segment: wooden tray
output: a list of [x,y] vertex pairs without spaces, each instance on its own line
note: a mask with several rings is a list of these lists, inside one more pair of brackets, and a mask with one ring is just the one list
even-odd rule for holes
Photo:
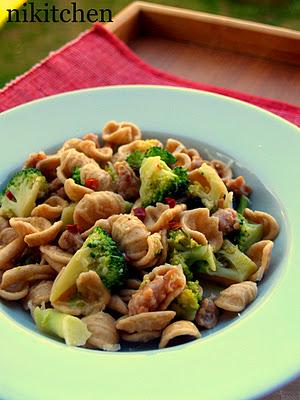
[[112,23],[107,24],[108,28],[146,62],[165,71],[199,82],[207,83],[244,92],[273,98],[300,106],[300,32],[241,20],[182,9],[141,2],[134,2],[118,14]]
[[[205,13],[141,2],[133,2],[114,18],[114,22],[107,24],[108,28],[146,62],[165,71],[199,82],[203,82],[244,92],[273,98],[300,106],[300,32],[226,17],[212,15]],[[264,398],[264,400],[287,400],[300,399],[300,378],[289,385],[273,394]]]

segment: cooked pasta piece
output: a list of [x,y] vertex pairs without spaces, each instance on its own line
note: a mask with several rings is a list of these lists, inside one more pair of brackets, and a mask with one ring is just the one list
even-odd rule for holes
[[240,283],[234,284],[225,289],[221,291],[219,295],[214,302],[220,308],[228,311],[235,312],[240,312],[257,297],[257,287],[256,283],[250,281],[246,281]]
[[125,211],[126,204],[123,198],[119,195],[113,192],[105,191],[100,192],[95,192],[90,194],[86,194],[79,202],[76,206],[73,215],[74,221],[82,230],[86,230],[93,226],[96,221],[100,219],[104,219],[110,216],[115,214],[119,214]]
[[107,306],[107,308],[116,312],[122,315],[124,315],[128,314],[128,308],[126,303],[122,300],[120,296],[116,295],[112,295],[109,302]]
[[146,312],[131,316],[125,316],[118,319],[116,323],[116,329],[123,331],[130,333],[141,332],[159,331],[165,328],[175,316],[177,314],[173,311],[156,311],[152,312]]
[[[156,206],[149,206],[145,208],[145,217],[143,221],[147,228],[151,233],[157,232],[163,229],[169,229],[169,223],[174,220],[179,221],[180,216],[182,212],[186,210],[186,204],[178,204],[172,208],[168,205],[160,203],[156,203]],[[134,208],[133,211],[134,213]]]
[[4,272],[1,283],[0,288],[3,289],[8,290],[15,285],[21,283],[23,284],[34,281],[55,278],[56,272],[48,265],[32,264],[30,265],[26,265],[13,268]]
[[64,185],[64,190],[69,199],[73,201],[74,202],[79,202],[86,194],[90,194],[94,192],[93,190],[89,188],[82,185],[77,184],[72,178],[69,178],[65,180]]
[[198,243],[204,245],[208,243],[213,247],[213,251],[217,251],[221,248],[223,241],[223,237],[222,233],[219,229],[219,222],[218,218],[213,216],[209,217],[209,210],[206,208],[201,208],[197,209],[184,211],[181,216],[181,223],[182,229],[185,233],[191,237]]
[[135,342],[146,343],[152,340],[159,338],[161,335],[161,330],[155,330],[151,331],[146,331],[131,333],[131,334],[123,332],[119,332],[122,339],[128,342]]
[[249,277],[249,280],[254,281],[261,281],[265,273],[268,271],[271,259],[272,252],[273,246],[273,242],[269,240],[262,240],[250,246],[246,253],[251,260],[255,262],[259,269],[254,274]]
[[189,321],[184,320],[180,321],[177,321],[171,324],[166,328],[164,330],[162,333],[161,339],[159,344],[159,348],[165,348],[169,344],[170,340],[180,336],[190,336],[190,337],[195,339],[200,337],[201,335],[199,331],[195,325],[191,322]]
[[251,222],[264,225],[263,226],[263,235],[262,240],[274,240],[277,236],[279,232],[279,226],[277,222],[274,217],[267,213],[260,211],[252,211],[251,209],[247,208],[246,207],[243,214],[245,218]]
[[104,141],[114,145],[123,145],[132,142],[141,138],[141,132],[137,125],[129,122],[123,122],[109,121],[104,125],[102,132],[102,137]]
[[120,350],[119,340],[119,336],[116,327],[116,322],[112,316],[107,313],[102,312],[98,312],[81,319],[86,324],[88,329],[91,333],[91,335],[87,341],[86,346],[88,347],[101,349],[107,351],[116,351]]
[[23,304],[25,309],[35,308],[37,306],[43,306],[50,301],[50,294],[53,283],[53,281],[48,280],[44,280],[42,281],[37,283],[30,287],[28,294],[24,300]]
[[11,263],[15,257],[19,256],[22,253],[26,246],[26,244],[25,244],[22,236],[19,236],[5,246],[1,247],[0,248],[0,270],[3,270],[11,268]]
[[50,180],[52,179],[56,179],[56,170],[57,168],[60,164],[60,157],[57,153],[53,155],[47,155],[47,157],[41,160],[36,164],[36,168],[38,168],[42,173],[45,176]]
[[232,178],[232,171],[231,166],[230,168],[231,163],[226,164],[220,160],[212,160],[207,163],[216,170],[220,178],[225,182],[227,182],[227,180]]
[[43,257],[47,262],[55,271],[60,272],[63,267],[67,265],[71,258],[72,258],[73,254],[67,252],[62,250],[57,246],[49,245],[44,245],[39,248]]
[[78,151],[73,148],[63,151],[60,156],[60,164],[57,168],[57,177],[64,183],[66,179],[71,177],[74,169],[77,167],[82,167],[87,164],[91,163],[98,167],[98,165],[95,160],[86,156],[85,154]]
[[18,232],[20,236],[23,236],[26,244],[30,247],[36,247],[41,245],[45,245],[49,243],[54,240],[60,231],[63,225],[62,221],[55,222],[52,226],[51,222],[44,218],[40,217],[30,217],[24,218],[18,217],[16,218],[10,218],[10,225]]
[[76,316],[93,314],[100,311],[104,310],[110,300],[110,293],[103,283],[98,274],[94,271],[88,271],[80,274],[76,281],[76,284],[78,296],[71,298],[66,300],[62,299],[51,301],[52,306],[59,311]]
[[115,183],[115,188],[116,192],[122,196],[126,200],[136,200],[139,196],[140,179],[136,175],[132,169],[126,161],[115,162],[114,166],[117,176],[118,176]]
[[115,157],[115,161],[122,161],[126,159],[128,155],[135,151],[140,151],[144,153],[150,148],[155,146],[159,147],[163,147],[162,143],[156,139],[149,139],[147,140],[135,140],[128,144],[123,145],[119,147],[117,153],[113,156]]
[[53,221],[59,219],[61,215],[64,208],[68,206],[68,202],[60,197],[55,195],[50,197],[44,202],[44,203],[37,206],[32,210],[31,215],[31,216],[36,217],[43,217],[51,221]]

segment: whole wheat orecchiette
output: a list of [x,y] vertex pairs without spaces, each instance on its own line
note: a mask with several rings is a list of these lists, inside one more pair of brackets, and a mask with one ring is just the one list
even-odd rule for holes
[[261,280],[268,278],[268,270],[274,268],[271,257],[275,239],[280,229],[278,221],[266,211],[255,211],[251,209],[250,195],[255,188],[250,187],[243,176],[234,176],[234,161],[223,162],[220,154],[214,159],[201,149],[191,148],[175,138],[168,138],[165,143],[155,138],[143,138],[140,128],[132,122],[107,121],[100,134],[90,132],[80,138],[71,138],[61,144],[56,153],[46,154],[43,150],[24,157],[23,168],[5,184],[0,197],[0,298],[8,302],[17,302],[32,315],[38,330],[64,341],[68,345],[79,346],[100,351],[117,351],[121,349],[140,350],[165,347],[201,337],[201,332],[218,326],[224,312],[239,313],[256,298]]

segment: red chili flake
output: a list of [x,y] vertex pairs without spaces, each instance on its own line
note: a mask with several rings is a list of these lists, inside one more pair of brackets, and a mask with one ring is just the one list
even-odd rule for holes
[[125,254],[125,260],[128,264],[130,262],[130,258]]
[[181,227],[181,226],[180,222],[176,221],[170,221],[168,225],[169,229],[169,230],[173,230],[180,229]]
[[145,216],[146,218],[146,213],[145,208],[141,207],[137,207],[139,208],[134,208],[133,211],[134,215],[140,219],[140,220],[144,220]]
[[94,178],[88,178],[90,179],[86,179],[85,183],[85,187],[89,188],[93,190],[97,190],[99,187],[99,183],[98,179]]
[[66,227],[66,229],[70,232],[74,234],[80,233],[81,231],[81,230],[78,226],[77,224],[67,224]]
[[168,197],[167,196],[164,200],[166,204],[168,204],[170,208],[174,208],[176,205],[176,200],[172,198]]
[[6,197],[10,200],[14,200],[15,198],[12,192],[11,191],[7,191],[6,193]]

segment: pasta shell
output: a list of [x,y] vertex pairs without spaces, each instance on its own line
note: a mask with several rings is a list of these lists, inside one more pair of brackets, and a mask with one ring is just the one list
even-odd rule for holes
[[212,160],[208,162],[207,163],[207,164],[214,168],[217,172],[221,179],[225,181],[232,178],[232,171],[231,166],[230,168],[231,163],[226,164],[220,160]]
[[125,210],[125,202],[123,198],[119,195],[113,192],[106,191],[102,191],[85,195],[76,206],[73,215],[74,221],[81,229],[86,230],[93,226],[97,220],[107,218],[112,215],[117,214],[123,213]]
[[128,314],[128,308],[125,302],[117,295],[112,295],[108,304],[107,307],[108,308],[119,313],[119,314],[124,315]]
[[135,140],[128,144],[123,145],[119,147],[116,156],[117,161],[121,161],[126,159],[128,155],[135,151],[140,151],[144,153],[150,148],[155,146],[158,147],[163,147],[162,143],[156,139],[149,139],[147,140]]
[[165,348],[171,340],[177,337],[182,336],[190,336],[196,339],[200,337],[201,335],[199,331],[195,325],[192,322],[183,320],[184,321],[177,321],[171,324],[166,328],[164,330],[162,334],[161,339],[159,344],[159,348]]
[[22,253],[26,246],[24,242],[23,237],[19,236],[5,246],[1,248],[0,249],[0,270],[2,270],[10,268],[10,263],[14,258],[18,256]]
[[186,283],[186,279],[181,266],[174,266],[167,264],[154,268],[149,274],[145,275],[142,284],[136,293],[132,297],[128,305],[129,315],[131,315],[153,311],[162,310],[166,310],[169,305],[184,289]]
[[94,141],[90,140],[82,140],[78,148],[79,151],[81,151],[87,156],[100,163],[103,162],[107,162],[111,160],[113,152],[111,148],[107,146],[105,146],[101,148],[97,148],[97,147]]
[[251,260],[255,262],[259,269],[254,274],[249,277],[249,280],[254,281],[261,281],[264,275],[268,270],[270,264],[272,253],[273,246],[273,242],[269,240],[263,240],[258,242],[251,245],[246,254]]
[[191,169],[192,161],[188,154],[183,153],[179,153],[175,152],[173,154],[176,159],[176,161],[175,165],[181,167],[185,168],[185,169],[189,170]]
[[177,314],[173,311],[157,311],[153,312],[146,312],[131,316],[121,317],[118,321],[117,319],[116,328],[119,330],[124,331],[129,333],[151,331],[159,331],[165,328],[175,316]]
[[100,148],[99,139],[97,134],[92,133],[88,133],[84,135],[83,134],[82,140],[90,140],[94,142],[97,148]]
[[24,288],[17,291],[9,291],[1,289],[0,290],[0,298],[3,298],[4,300],[11,301],[16,301],[22,299],[27,296],[29,290],[29,286],[28,285],[24,287]]
[[187,150],[184,144],[177,140],[170,138],[169,138],[166,143],[165,149],[168,151],[173,154],[176,153],[180,153]]
[[90,315],[86,317],[82,318],[82,321],[87,324],[87,328],[92,334],[86,343],[88,347],[96,348],[108,351],[118,351],[120,348],[119,341],[119,337],[118,333],[116,329],[116,322],[112,316],[106,313],[102,312],[98,312],[98,313]]
[[43,245],[45,246],[40,246],[40,250],[42,254],[42,255],[47,262],[55,271],[60,272],[61,269],[68,264],[73,255],[73,254],[67,252],[62,250],[57,246],[49,245]]
[[39,161],[36,165],[36,166],[48,180],[54,179],[56,176],[56,170],[57,168],[60,164],[60,156],[56,154],[54,155],[49,155],[45,158]]
[[17,238],[18,236],[17,232],[12,228],[9,227],[4,229],[0,232],[0,244],[1,246],[9,244],[11,242]]
[[120,334],[121,338],[126,341],[131,342],[135,342],[146,343],[152,340],[159,338],[161,335],[161,330],[155,330],[153,331],[145,331],[132,333],[130,334],[122,332]]
[[73,169],[76,167],[82,167],[87,164],[92,163],[97,166],[99,166],[98,165],[95,160],[86,156],[85,154],[78,151],[73,148],[70,149],[62,152],[60,157],[61,159],[61,163],[59,167],[57,169],[57,177],[62,181],[60,182],[64,183],[66,179],[71,177],[72,175]]
[[95,313],[104,310],[109,303],[110,299],[110,293],[103,283],[101,279],[95,271],[90,270],[90,271],[81,273],[77,279],[76,282],[77,289],[80,294],[80,300],[73,300],[69,301],[61,300],[52,301],[51,303],[54,308],[62,312],[76,316],[81,315],[87,315]]
[[5,217],[1,216],[0,217],[0,232],[4,229],[8,227],[9,227],[9,222]]
[[75,183],[75,181],[71,178],[69,178],[65,180],[64,184],[64,188],[65,192],[69,199],[75,202],[79,202],[86,194],[90,194],[94,192],[92,189],[86,187]]
[[28,309],[33,306],[33,307],[45,305],[46,303],[50,301],[50,295],[53,282],[54,281],[42,281],[31,287],[28,294],[24,300],[24,303],[25,309]]
[[147,228],[151,233],[159,231],[163,229],[168,229],[170,222],[174,220],[178,220],[182,212],[186,210],[186,204],[179,204],[172,208],[165,204],[160,203],[156,203],[156,206],[149,206],[145,208],[146,215],[144,221],[143,221]]
[[115,121],[109,121],[104,125],[102,132],[102,137],[104,141],[113,144],[121,145],[129,143],[141,138],[141,132],[137,125],[129,122],[121,122],[119,123]]
[[111,190],[112,188],[112,179],[110,175],[104,170],[100,168],[100,167],[90,163],[83,166],[80,170],[80,178],[82,183],[84,183],[89,179],[96,179],[99,185],[97,189],[95,190],[100,191]]
[[206,208],[200,208],[192,210],[184,211],[181,216],[181,225],[184,232],[191,237],[200,244],[205,245],[208,243],[213,247],[213,251],[217,251],[221,248],[223,241],[223,235],[221,231],[219,231],[219,220],[217,217],[209,216],[209,210]]
[[30,168],[36,168],[37,163],[42,160],[43,160],[47,157],[45,153],[43,151],[41,152],[35,153],[31,153],[28,157],[23,166],[23,169]]
[[60,197],[55,195],[48,198],[43,204],[36,206],[33,210],[32,209],[31,216],[36,217],[42,217],[52,221],[57,219],[60,218],[62,212],[64,208],[68,206],[68,202]]
[[139,197],[140,179],[137,177],[132,169],[126,161],[119,161],[114,164],[115,171],[118,177],[115,183],[115,191],[119,194],[126,200],[134,200]]
[[256,298],[257,294],[257,287],[256,283],[249,281],[245,281],[240,283],[232,285],[225,289],[226,290],[221,291],[219,295],[214,302],[218,307],[228,311],[235,312],[239,312],[241,311]]
[[263,226],[263,236],[262,240],[274,240],[277,236],[279,232],[279,226],[277,222],[274,217],[267,213],[259,211],[252,211],[251,209],[247,208],[246,207],[243,214],[245,218],[251,222],[264,225]]
[[7,289],[17,284],[21,283],[25,283],[38,280],[49,279],[54,278],[56,274],[54,270],[48,265],[34,264],[25,265],[13,268],[4,272],[0,288],[3,289]]
[[131,261],[131,264],[137,268],[147,268],[152,267],[157,264],[160,257],[162,253],[163,249],[161,234],[159,233],[155,233],[149,236],[148,235],[147,241],[148,249],[146,255],[140,259],[136,261]]

